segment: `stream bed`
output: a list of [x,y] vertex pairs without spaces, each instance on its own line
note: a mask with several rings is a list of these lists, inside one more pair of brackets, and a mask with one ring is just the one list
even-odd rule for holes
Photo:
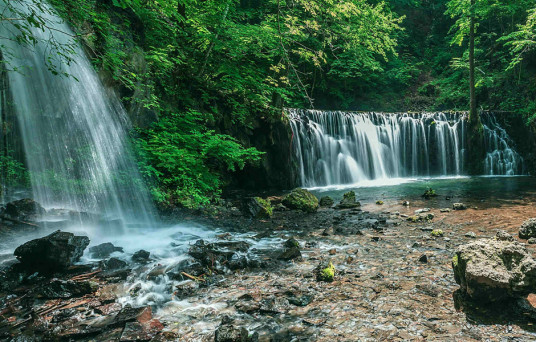
[[[124,271],[107,271],[104,264],[86,250],[79,265],[93,265],[85,272],[100,287],[95,293],[58,299],[41,298],[31,302],[19,302],[14,311],[6,310],[8,304],[49,280],[25,283],[13,288],[0,287],[0,310],[8,323],[0,323],[0,338],[10,342],[25,334],[37,340],[56,339],[92,341],[115,340],[196,341],[214,341],[216,331],[246,329],[251,341],[422,341],[427,340],[458,341],[526,341],[536,339],[533,327],[536,315],[514,304],[503,311],[464,307],[456,299],[456,285],[450,263],[456,247],[476,239],[493,237],[501,229],[515,236],[522,222],[536,215],[536,179],[529,177],[458,177],[445,179],[407,179],[397,185],[311,189],[316,196],[332,196],[337,203],[346,191],[355,190],[362,208],[341,210],[322,208],[313,214],[276,207],[272,219],[253,219],[239,212],[237,201],[227,200],[203,213],[191,213],[168,217],[167,221],[180,220],[180,225],[167,224],[154,228],[133,228],[125,234],[89,234],[91,247],[108,241],[124,249],[109,255],[125,262]],[[151,309],[151,333],[140,328],[135,339],[128,339],[133,328],[129,323],[122,329],[101,323],[130,307]],[[43,236],[53,230],[23,230],[28,234],[21,238],[12,227],[1,226],[1,246],[4,273],[13,262],[12,249],[32,237]],[[314,275],[317,265],[329,259],[336,268],[334,282],[319,282]],[[428,208],[435,218],[423,222],[411,223],[405,218],[424,208]],[[285,255],[286,241],[293,237],[299,243],[300,257]],[[144,262],[133,261],[133,255],[142,248],[151,254]],[[441,212],[442,208],[451,208],[454,202],[464,202],[468,210]],[[439,196],[426,200],[420,196],[428,188],[433,188]],[[48,313],[31,320],[25,310]],[[442,229],[443,237],[432,237],[432,229]],[[83,226],[72,231],[81,234]],[[534,253],[533,244],[526,247]]]

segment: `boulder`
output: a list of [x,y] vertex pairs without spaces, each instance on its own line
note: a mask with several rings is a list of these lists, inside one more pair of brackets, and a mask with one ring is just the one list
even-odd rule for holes
[[453,210],[466,210],[467,208],[467,206],[463,203],[454,203],[453,206]]
[[247,252],[250,246],[246,241],[233,241],[225,242],[207,243],[203,240],[198,240],[189,248],[188,254],[206,266],[211,267],[217,264],[225,264],[229,262],[235,253],[240,252],[244,253]]
[[338,209],[348,209],[360,207],[361,205],[356,199],[356,195],[354,191],[349,191],[343,195],[343,197],[339,204],[335,207]]
[[282,204],[288,208],[293,209],[299,210],[311,213],[316,212],[319,206],[319,202],[316,196],[307,190],[300,188],[295,188],[290,194],[286,195],[283,199]]
[[519,237],[523,239],[527,239],[531,238],[536,237],[536,218],[533,218],[526,220],[521,226],[519,230]]
[[329,207],[333,206],[334,202],[334,200],[329,196],[325,196],[320,199],[319,204],[322,207]]
[[243,205],[243,209],[247,215],[258,219],[267,218],[271,218],[273,213],[273,209],[271,204],[269,200],[266,200],[259,197],[252,197],[254,198],[249,198],[245,200]]
[[517,242],[492,239],[483,239],[458,247],[452,261],[455,280],[460,286],[462,292],[473,300],[485,303],[501,301],[509,298],[526,296],[533,291],[536,285],[536,262],[523,245]]
[[4,214],[14,219],[23,220],[35,219],[37,216],[45,214],[46,210],[38,203],[31,199],[27,198],[7,203],[5,209]]
[[132,259],[135,262],[140,263],[144,263],[148,262],[150,256],[150,252],[143,250],[139,250],[133,254]]
[[128,266],[127,262],[124,261],[120,259],[114,257],[107,260],[102,263],[104,269],[107,270],[116,270],[125,268]]
[[112,253],[117,252],[123,252],[123,248],[114,246],[113,244],[108,242],[109,243],[103,243],[99,245],[89,248],[89,252],[91,257],[97,259],[104,259],[109,257]]
[[48,236],[30,241],[20,246],[15,250],[14,254],[19,261],[26,267],[38,271],[54,271],[64,269],[72,265],[79,260],[90,241],[88,237],[84,236],[75,236],[73,233],[57,231]]

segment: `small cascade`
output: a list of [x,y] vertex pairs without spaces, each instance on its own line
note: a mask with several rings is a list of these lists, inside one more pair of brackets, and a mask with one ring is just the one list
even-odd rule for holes
[[[456,176],[464,174],[464,155],[466,147],[466,116],[464,112],[434,113],[372,113],[287,109],[293,134],[293,148],[302,186],[311,187],[345,184],[355,184],[365,181],[409,177]],[[495,122],[486,125],[486,134],[488,153],[486,173],[497,175],[506,175],[519,173],[523,161],[514,150],[506,132]]]
[[[53,40],[60,44],[73,44],[73,35],[68,27],[47,4],[34,7],[45,20],[48,27],[31,29],[38,42],[33,46],[23,46],[17,43],[16,32],[11,23],[5,23],[0,26],[4,39],[2,47],[4,57],[10,69],[7,77],[13,107],[23,142],[34,198],[45,207],[64,208],[87,212],[101,213],[111,219],[120,219],[124,222],[135,222],[142,225],[152,222],[153,207],[130,150],[127,132],[129,122],[126,114],[119,101],[106,93],[93,68],[80,46],[74,43],[73,63],[52,60],[50,47],[45,43]],[[58,72],[67,76],[56,76],[48,69],[53,62]],[[23,3],[13,3],[20,11],[31,10],[25,8]]]
[[485,147],[487,152],[484,166],[486,175],[517,175],[525,173],[523,159],[512,147],[513,145],[513,141],[504,129],[498,123],[494,115],[482,115],[482,121],[484,129]]

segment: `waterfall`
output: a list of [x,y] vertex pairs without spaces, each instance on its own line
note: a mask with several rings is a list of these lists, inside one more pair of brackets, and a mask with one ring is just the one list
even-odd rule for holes
[[[287,109],[293,136],[294,157],[299,169],[301,185],[308,187],[348,184],[356,184],[364,181],[408,177],[455,176],[464,174],[464,154],[466,147],[466,116],[463,112],[447,113],[371,113],[309,110]],[[512,144],[505,131],[494,120],[487,120],[485,128],[486,146],[488,153],[486,160],[486,173],[492,175],[507,175],[520,173],[523,163],[522,158],[511,148]]]
[[[17,31],[7,22],[0,26],[3,38],[2,51],[10,70],[8,74],[9,89],[23,142],[34,198],[45,207],[66,208],[80,211],[101,213],[110,218],[119,218],[126,222],[151,223],[153,208],[129,147],[128,134],[129,122],[127,116],[118,99],[107,95],[90,62],[79,45],[73,42],[71,30],[46,4],[33,8],[47,23],[46,29],[33,28],[31,32],[38,42],[33,46],[24,46],[16,42]],[[54,59],[54,52],[47,43],[53,40],[60,44],[73,44],[74,53],[70,64]],[[55,75],[48,69],[52,63],[62,76]],[[18,11],[26,11],[24,4],[14,3]]]

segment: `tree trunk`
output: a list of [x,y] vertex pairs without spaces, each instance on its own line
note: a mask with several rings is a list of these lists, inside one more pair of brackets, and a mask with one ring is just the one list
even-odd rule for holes
[[475,0],[471,0],[470,28],[469,43],[469,61],[470,83],[470,107],[469,120],[472,124],[479,122],[479,115],[477,112],[476,98],[475,89],[475,60],[474,55],[475,45],[475,17],[474,10]]
[[468,154],[467,158],[468,164],[468,170],[469,174],[475,175],[484,174],[484,161],[485,153],[484,146],[483,127],[481,122],[480,115],[477,110],[475,86],[475,20],[475,0],[471,0],[470,19],[469,48],[469,67],[470,107],[468,122]]

